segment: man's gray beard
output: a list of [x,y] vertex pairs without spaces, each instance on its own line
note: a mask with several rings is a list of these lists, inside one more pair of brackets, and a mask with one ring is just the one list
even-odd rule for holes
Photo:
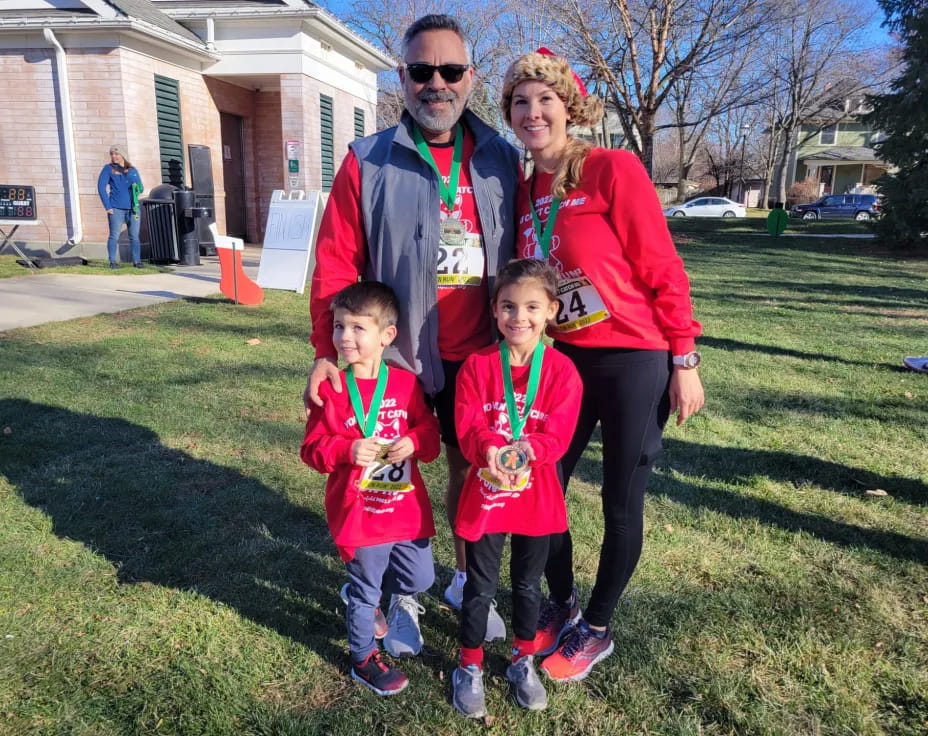
[[451,103],[452,110],[447,113],[432,113],[427,110],[427,102],[420,99],[413,100],[414,104],[410,106],[407,99],[407,108],[412,116],[422,128],[435,133],[443,133],[452,129],[462,115],[467,103],[467,98],[458,97],[447,101]]

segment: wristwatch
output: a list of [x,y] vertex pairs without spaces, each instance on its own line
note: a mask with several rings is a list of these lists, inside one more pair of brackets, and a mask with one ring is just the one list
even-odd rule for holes
[[674,366],[679,366],[685,369],[690,369],[695,368],[700,365],[701,357],[697,351],[692,351],[683,355],[675,355],[671,358]]

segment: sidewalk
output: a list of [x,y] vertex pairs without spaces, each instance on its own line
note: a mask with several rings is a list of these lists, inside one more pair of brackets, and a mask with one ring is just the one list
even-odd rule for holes
[[[154,274],[86,275],[70,272],[81,267],[30,273],[24,270],[23,276],[0,279],[0,331],[104,313],[112,313],[186,297],[203,297],[219,293],[220,270],[218,256],[202,256],[200,266],[172,266],[172,272]],[[252,279],[256,279],[262,250],[260,246],[246,246],[243,258],[244,269]],[[133,271],[131,264],[124,264],[122,270]]]

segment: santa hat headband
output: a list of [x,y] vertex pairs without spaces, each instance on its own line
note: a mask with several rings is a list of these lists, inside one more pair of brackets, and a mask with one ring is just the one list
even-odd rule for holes
[[521,83],[527,81],[540,81],[551,87],[564,103],[572,124],[587,127],[595,125],[602,119],[603,105],[595,95],[590,95],[580,77],[573,71],[568,62],[545,47],[541,47],[535,52],[525,54],[517,58],[507,71],[504,79],[501,103],[502,112],[507,122],[511,124],[510,111],[514,89]]

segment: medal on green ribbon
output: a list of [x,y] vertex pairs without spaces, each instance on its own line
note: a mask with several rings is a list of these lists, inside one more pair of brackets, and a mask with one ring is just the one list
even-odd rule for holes
[[417,125],[413,125],[413,138],[420,155],[423,159],[434,171],[438,180],[439,194],[448,209],[449,214],[453,212],[457,192],[462,159],[463,145],[463,134],[462,127],[459,123],[455,128],[452,164],[449,179],[449,183],[445,185],[444,180],[429,147]]
[[[540,379],[540,373],[545,346],[542,342],[536,346],[531,359],[528,382],[523,411],[520,416],[515,397],[508,346],[503,342],[499,342],[499,350],[507,411],[513,441],[519,440],[536,398]],[[499,450],[497,464],[506,471],[517,472],[523,469],[528,463],[527,454],[514,443],[503,447]]]
[[385,363],[381,363],[373,396],[367,412],[365,411],[356,380],[353,374],[353,368],[350,364],[346,370],[346,382],[351,403],[358,425],[364,437],[368,438],[373,436],[387,382],[389,369]]
[[543,229],[540,220],[535,208],[532,194],[529,192],[529,205],[537,241],[540,250],[545,260],[547,260],[550,252],[550,243],[559,208],[561,203],[561,199],[554,197],[551,203],[549,215]]

